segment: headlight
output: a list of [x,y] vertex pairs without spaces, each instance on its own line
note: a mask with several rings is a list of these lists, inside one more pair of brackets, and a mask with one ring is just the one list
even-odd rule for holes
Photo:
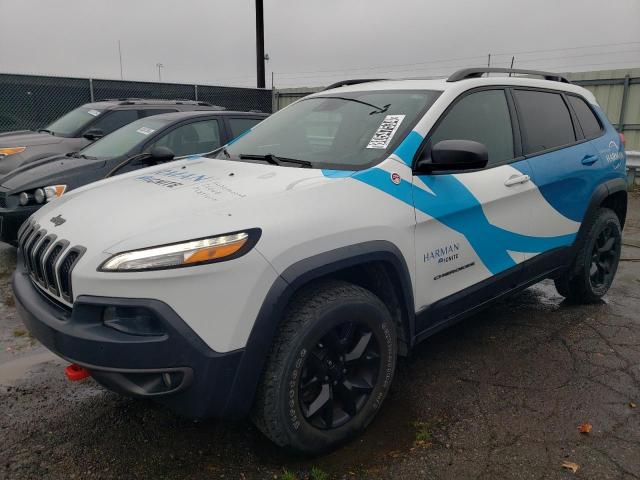
[[27,149],[25,148],[27,147],[10,147],[6,148],[0,148],[0,159],[1,159],[7,156],[20,153]]
[[21,206],[25,206],[28,204],[32,197],[32,195],[31,195],[26,192],[23,192],[19,194],[19,203]]
[[143,249],[120,253],[113,256],[107,260],[99,267],[98,271],[119,272],[167,269],[198,265],[227,260],[243,255],[253,247],[259,238],[261,232],[258,228],[245,231],[227,234],[220,236],[211,237],[173,244]]
[[18,195],[20,205],[25,206],[33,202],[37,204],[41,204],[45,202],[49,202],[63,195],[67,189],[67,185],[54,185],[36,189],[34,191],[22,192]]
[[34,198],[36,202],[36,203],[40,204],[44,202],[45,198],[45,194],[43,189],[41,188],[39,188],[35,190],[34,194]]
[[54,185],[45,187],[43,188],[45,196],[47,203],[63,195],[67,189],[67,185]]

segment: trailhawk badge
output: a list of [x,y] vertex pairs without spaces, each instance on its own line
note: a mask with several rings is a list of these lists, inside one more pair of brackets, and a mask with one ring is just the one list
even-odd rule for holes
[[60,214],[55,217],[53,217],[49,220],[55,225],[53,226],[59,226],[66,222],[66,219],[63,218],[61,214]]

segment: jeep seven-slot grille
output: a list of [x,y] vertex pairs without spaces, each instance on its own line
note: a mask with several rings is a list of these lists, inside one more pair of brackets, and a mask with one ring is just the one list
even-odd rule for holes
[[71,275],[74,267],[84,252],[84,248],[79,246],[69,247],[69,242],[65,240],[60,240],[53,234],[47,234],[46,230],[33,223],[29,223],[18,232],[18,242],[24,265],[33,281],[41,287],[43,291],[58,299],[68,303],[72,302],[72,294]]

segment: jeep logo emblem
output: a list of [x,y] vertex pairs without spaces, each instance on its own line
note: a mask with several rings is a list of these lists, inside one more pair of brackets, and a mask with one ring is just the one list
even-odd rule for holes
[[53,226],[59,226],[66,222],[66,218],[65,220],[60,214],[55,217],[53,217],[49,220],[55,225]]

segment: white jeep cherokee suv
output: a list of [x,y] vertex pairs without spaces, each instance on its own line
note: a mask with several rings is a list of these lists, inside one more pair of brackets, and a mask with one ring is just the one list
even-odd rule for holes
[[624,148],[620,137],[589,92],[550,72],[506,71],[529,76],[482,76],[488,69],[467,69],[444,80],[347,81],[305,98],[280,111],[218,152],[124,174],[72,191],[37,211],[19,232],[20,264],[14,276],[14,290],[25,325],[47,348],[87,370],[102,385],[121,394],[152,398],[189,417],[240,417],[250,413],[258,427],[277,444],[302,452],[324,452],[358,433],[371,422],[390,388],[398,355],[406,355],[419,341],[506,295],[551,277],[562,295],[576,302],[595,302],[609,289],[618,265],[627,203]]

